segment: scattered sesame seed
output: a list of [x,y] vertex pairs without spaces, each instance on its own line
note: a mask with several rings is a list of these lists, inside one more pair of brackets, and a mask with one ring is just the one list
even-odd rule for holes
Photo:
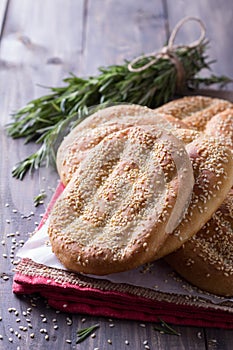
[[197,333],[197,338],[200,339],[202,339],[202,333],[200,332]]

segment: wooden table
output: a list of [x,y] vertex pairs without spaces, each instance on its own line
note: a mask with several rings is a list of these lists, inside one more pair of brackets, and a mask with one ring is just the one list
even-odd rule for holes
[[[4,128],[5,124],[9,122],[11,113],[35,97],[47,93],[43,86],[58,86],[71,71],[81,76],[96,74],[98,67],[122,62],[142,53],[160,49],[164,44],[177,21],[187,15],[198,16],[205,22],[210,45],[209,56],[218,60],[212,67],[215,73],[233,77],[232,59],[233,53],[233,6],[231,0],[195,0],[178,1],[168,0],[31,0],[0,0],[0,153],[0,203],[1,209],[0,236],[0,349],[77,349],[168,349],[220,349],[233,349],[233,331],[219,329],[187,327],[174,327],[181,333],[180,337],[162,334],[154,331],[153,324],[147,323],[144,328],[139,322],[123,320],[110,320],[105,318],[63,314],[47,307],[45,300],[34,297],[17,297],[12,294],[13,267],[16,259],[15,252],[21,240],[26,240],[34,228],[45,208],[44,206],[34,208],[33,199],[44,186],[49,197],[51,188],[55,185],[57,178],[52,170],[44,169],[27,177],[21,182],[12,178],[11,171],[15,164],[36,149],[35,145],[24,145],[22,140],[13,140],[7,137]],[[83,326],[89,326],[97,322],[101,325],[94,338],[90,338],[80,345],[75,345],[76,330]],[[197,38],[199,34],[196,26],[188,25],[180,35],[180,40],[187,43]],[[72,340],[72,345],[65,341]]]

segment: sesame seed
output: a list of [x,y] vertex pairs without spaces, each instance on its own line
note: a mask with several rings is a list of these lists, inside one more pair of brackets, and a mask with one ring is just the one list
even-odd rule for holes
[[199,332],[198,331],[197,336],[199,339],[202,339],[202,334],[203,333]]

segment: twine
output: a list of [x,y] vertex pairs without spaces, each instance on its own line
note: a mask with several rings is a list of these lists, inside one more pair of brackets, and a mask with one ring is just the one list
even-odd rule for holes
[[[135,58],[128,64],[128,68],[130,72],[141,72],[145,70],[156,63],[162,57],[171,61],[174,65],[177,71],[177,89],[179,89],[183,86],[183,82],[185,77],[185,71],[182,63],[176,53],[176,50],[181,48],[185,49],[192,48],[199,46],[205,37],[206,31],[204,24],[200,19],[195,17],[187,16],[182,19],[177,23],[172,32],[169,38],[167,45],[163,47],[161,51],[157,52],[156,51],[146,54],[141,55]],[[178,32],[185,23],[191,21],[196,21],[199,25],[201,30],[200,37],[196,40],[187,45],[175,45],[174,43]],[[137,68],[134,67],[134,65],[142,60],[148,57],[155,57],[147,63]]]

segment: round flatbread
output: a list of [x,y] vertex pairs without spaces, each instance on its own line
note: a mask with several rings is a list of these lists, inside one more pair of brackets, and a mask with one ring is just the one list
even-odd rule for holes
[[233,296],[233,190],[231,190],[222,205],[217,210],[209,221],[202,227],[200,231],[183,245],[180,249],[166,257],[166,260],[177,272],[191,283],[200,288],[211,293],[224,296]]
[[205,135],[203,135],[190,143],[185,147],[188,153],[192,164],[195,182],[190,203],[186,210],[184,217],[179,225],[166,240],[159,252],[155,255],[155,259],[163,257],[179,248],[189,239],[200,230],[225,199],[229,191],[233,185],[233,159],[231,150],[216,139]]
[[156,113],[148,108],[136,105],[118,105],[103,109],[90,116],[79,124],[65,137],[58,150],[57,157],[57,170],[64,185],[68,184],[79,165],[80,161],[84,159],[90,150],[98,144],[103,138],[112,133],[130,127],[140,125],[153,125],[163,129],[172,130],[178,128],[188,128],[183,122],[171,116]]
[[199,131],[204,131],[207,123],[214,116],[219,113],[229,108],[232,108],[233,106],[231,102],[222,99],[200,96],[186,96],[186,97],[175,100],[163,105],[154,111],[158,113],[168,114],[178,119],[181,119],[190,128]]
[[[149,126],[127,128],[118,132],[113,132],[92,148],[81,162],[61,196],[57,201],[50,216],[49,233],[52,249],[64,266],[73,271],[101,275],[128,270],[152,260],[155,254],[163,244],[169,233],[173,231],[183,217],[183,209],[189,202],[193,184],[193,177],[191,164],[183,143],[171,134]],[[188,176],[182,176],[186,172]]]

